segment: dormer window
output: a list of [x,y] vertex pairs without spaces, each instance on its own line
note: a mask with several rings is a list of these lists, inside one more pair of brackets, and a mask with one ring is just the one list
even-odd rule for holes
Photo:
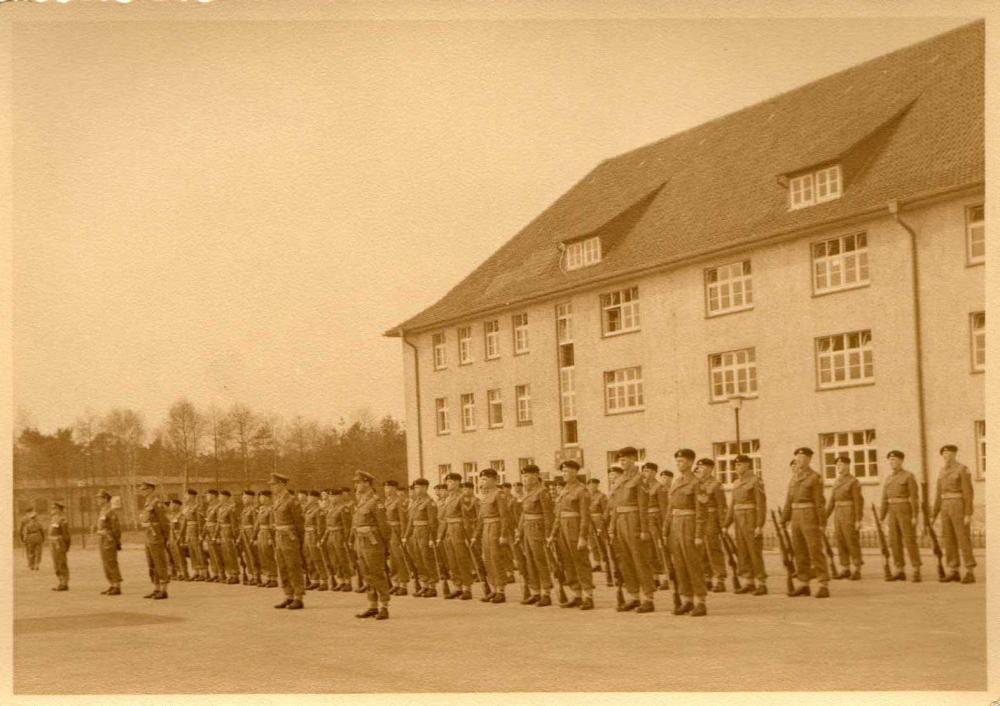
[[587,239],[574,242],[567,244],[565,252],[566,264],[567,271],[570,271],[597,264],[601,261],[602,253],[600,237],[596,236]]
[[793,210],[840,198],[842,191],[842,178],[840,165],[834,165],[822,169],[797,176],[789,179],[789,208]]

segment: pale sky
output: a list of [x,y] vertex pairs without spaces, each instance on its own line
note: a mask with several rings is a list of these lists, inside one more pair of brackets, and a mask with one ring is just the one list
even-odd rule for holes
[[601,160],[964,23],[971,18],[766,20],[255,22],[36,23],[15,26],[13,47],[14,209],[14,401],[43,431],[69,424],[87,408],[101,414],[114,406],[133,406],[155,428],[174,400],[185,395],[197,404],[244,402],[255,409],[334,422],[358,409],[403,415],[401,343],[381,333],[433,302]]

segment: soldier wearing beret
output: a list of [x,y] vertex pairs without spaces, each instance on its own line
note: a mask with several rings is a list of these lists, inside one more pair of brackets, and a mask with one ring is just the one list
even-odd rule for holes
[[410,554],[416,566],[417,573],[422,587],[415,595],[419,597],[437,597],[436,585],[440,578],[436,558],[434,552],[434,540],[438,531],[438,508],[427,492],[430,483],[424,478],[418,478],[413,482],[414,496],[407,514],[407,524],[403,532],[403,540],[410,549]]
[[827,516],[834,515],[834,535],[841,564],[846,569],[835,578],[849,578],[853,580],[860,580],[863,561],[860,545],[859,533],[863,515],[864,503],[860,483],[851,471],[851,460],[847,455],[838,457],[835,461],[836,476],[826,510]]
[[709,590],[716,592],[726,592],[725,581],[727,577],[726,558],[721,535],[721,522],[726,512],[726,499],[722,485],[715,475],[715,461],[710,458],[701,458],[696,462],[695,473],[701,484],[700,501],[705,504],[706,516],[703,550],[703,565]]
[[258,493],[258,505],[255,516],[253,534],[255,542],[257,556],[260,562],[261,574],[261,581],[257,586],[267,588],[278,587],[277,560],[275,550],[275,538],[274,519],[271,490],[263,490]]
[[225,582],[225,576],[224,561],[221,555],[220,542],[218,532],[218,515],[221,504],[218,489],[210,489],[206,492],[207,504],[204,510],[203,532],[205,548],[208,556],[211,575],[209,580],[215,582]]
[[811,595],[810,582],[815,576],[821,585],[815,594],[817,598],[829,598],[829,571],[823,543],[823,534],[826,521],[822,478],[810,466],[813,451],[805,446],[796,449],[794,470],[790,480],[782,515],[783,524],[791,524],[791,536],[799,586],[789,594],[793,597]]
[[178,533],[181,538],[182,548],[186,547],[194,573],[191,581],[208,581],[208,576],[205,558],[202,548],[202,537],[204,533],[202,510],[198,500],[198,490],[188,488],[187,493],[187,498],[182,507],[179,520]]
[[640,613],[654,612],[653,600],[655,588],[651,569],[642,550],[642,542],[650,540],[648,505],[649,496],[646,491],[636,463],[638,454],[635,448],[628,446],[618,451],[617,458],[622,471],[611,485],[609,504],[612,514],[611,527],[609,538],[615,548],[615,552],[623,578],[624,588],[630,599],[617,610],[624,611],[636,610]]
[[673,610],[675,615],[689,614],[695,618],[707,615],[706,599],[707,595],[702,562],[702,550],[707,511],[706,504],[697,499],[702,492],[700,480],[693,473],[695,454],[693,450],[684,448],[677,451],[674,457],[680,477],[673,480],[670,487],[669,520],[667,539],[676,576],[678,592],[683,602]]
[[122,578],[119,567],[117,554],[121,547],[121,529],[117,511],[111,507],[111,494],[105,490],[101,490],[97,495],[99,506],[96,532],[98,539],[98,547],[105,576],[109,584],[108,588],[101,592],[104,595],[121,595],[121,588]]
[[143,597],[159,600],[168,598],[167,589],[170,578],[168,568],[167,549],[170,533],[170,525],[163,504],[155,494],[156,484],[145,481],[138,486],[137,492],[144,501],[144,505],[139,517],[140,525],[144,532],[145,550],[150,578],[155,590]]
[[226,575],[225,584],[239,584],[239,566],[235,543],[235,539],[239,531],[238,519],[235,504],[232,499],[231,492],[225,489],[220,492],[220,501],[217,512],[217,529],[218,551],[224,567]]
[[468,550],[475,565],[475,573],[484,578],[487,584],[489,583],[487,576],[487,570],[477,529],[479,522],[480,507],[476,493],[476,485],[471,479],[461,482],[461,494],[462,510],[465,532],[469,540]]
[[647,462],[642,465],[640,473],[642,477],[644,491],[647,496],[647,511],[649,531],[649,538],[641,542],[646,562],[652,572],[655,587],[668,586],[666,579],[668,569],[661,560],[659,544],[663,535],[663,525],[669,503],[669,489],[660,483],[657,478],[658,466],[655,462]]
[[724,524],[727,529],[731,525],[735,525],[734,529],[738,571],[743,582],[742,586],[733,592],[740,594],[767,595],[766,581],[767,575],[763,558],[763,530],[767,517],[767,505],[764,484],[755,474],[752,467],[752,460],[748,455],[740,454],[734,458],[734,469],[738,478],[733,485],[731,501]]
[[387,563],[389,552],[390,530],[383,503],[374,492],[375,478],[364,471],[356,471],[354,477],[357,506],[354,512],[351,534],[362,569],[367,588],[368,610],[356,615],[357,618],[375,618],[379,620],[389,619],[388,606],[390,599],[390,589]]
[[608,507],[608,498],[600,489],[600,479],[592,478],[588,481],[590,524],[591,528],[590,539],[590,551],[595,560],[593,571],[604,571],[607,586],[613,586],[611,571],[608,559],[605,555],[607,537]]
[[67,556],[71,541],[71,536],[68,521],[63,511],[65,506],[59,502],[52,502],[48,532],[48,537],[54,568],[59,584],[51,590],[56,591],[68,591],[69,570]]
[[287,488],[288,478],[280,473],[272,473],[269,482],[273,495],[273,514],[276,563],[285,599],[274,608],[296,610],[304,608],[303,599],[304,595],[303,554],[304,525],[303,510],[297,499]]
[[880,520],[888,523],[889,541],[896,572],[886,580],[895,581],[906,581],[905,568],[904,547],[909,554],[913,571],[912,582],[921,582],[920,568],[921,560],[916,539],[916,530],[920,504],[919,488],[913,474],[903,468],[904,453],[894,449],[887,454],[893,472],[884,481],[880,513]]
[[436,542],[444,547],[451,576],[456,585],[454,591],[445,597],[450,599],[472,600],[471,588],[473,580],[472,559],[466,543],[471,538],[467,533],[461,490],[461,475],[453,472],[446,475],[447,494],[439,508],[440,521]]
[[352,571],[346,545],[348,535],[350,530],[345,513],[346,506],[343,491],[339,488],[333,488],[328,491],[328,499],[325,511],[325,530],[321,544],[331,571],[331,591],[350,592],[354,589],[351,584]]
[[389,562],[393,583],[390,593],[396,595],[407,595],[410,575],[402,542],[402,532],[407,520],[407,512],[408,504],[403,494],[399,490],[397,481],[389,479],[383,482],[384,504],[390,532],[389,545]]
[[[945,464],[938,475],[935,502],[930,521],[934,522],[937,517],[941,516],[941,532],[943,536],[946,559],[950,572],[942,581],[960,581],[967,584],[975,582],[974,570],[977,565],[972,549],[971,538],[971,521],[973,513],[973,487],[970,473],[967,467],[956,460],[957,446],[948,443],[940,449],[940,454]],[[959,549],[966,569],[965,576],[959,579],[960,561]]]
[[257,507],[256,492],[246,488],[243,492],[243,499],[239,514],[239,531],[237,548],[242,556],[247,573],[246,585],[260,585],[261,576],[260,565],[256,553],[254,527],[254,521],[256,517]]
[[516,502],[512,495],[512,484],[508,482],[498,483],[498,490],[506,502],[510,515],[509,533],[508,541],[500,546],[501,561],[505,575],[505,581],[509,584],[514,582],[514,570],[523,571],[523,565],[520,558],[514,555],[520,549],[514,545],[512,540],[514,530],[517,525],[519,517],[515,506]]
[[551,531],[553,523],[553,505],[550,493],[542,483],[538,466],[530,464],[521,469],[525,492],[521,502],[521,516],[515,536],[515,543],[519,544],[524,552],[528,567],[527,580],[529,584],[529,596],[521,601],[522,604],[542,607],[551,606],[552,577],[545,549],[545,543]]
[[182,549],[183,537],[180,532],[182,516],[182,502],[178,499],[171,499],[166,505],[167,516],[170,526],[170,533],[168,543],[168,555],[171,566],[171,579],[184,581],[189,580],[187,566]]
[[594,586],[588,548],[590,533],[590,520],[589,493],[578,477],[579,465],[575,460],[567,460],[561,464],[560,469],[564,474],[565,483],[556,500],[553,526],[548,538],[559,554],[568,585],[574,593],[574,597],[560,606],[566,608],[578,607],[583,610],[590,610],[594,608],[593,596]]
[[325,514],[320,504],[320,491],[312,490],[306,493],[303,508],[304,536],[304,553],[310,567],[310,575],[311,581],[306,585],[307,590],[314,590],[325,591],[329,590],[328,582],[329,578],[322,553],[320,549],[320,539],[325,531]]
[[497,485],[498,473],[494,468],[487,468],[480,472],[480,482],[481,494],[479,500],[475,534],[482,551],[486,574],[493,589],[493,595],[485,595],[480,601],[499,604],[506,602],[505,587],[507,580],[507,570],[503,562],[501,547],[511,542],[513,530],[511,515],[505,496],[501,493]]

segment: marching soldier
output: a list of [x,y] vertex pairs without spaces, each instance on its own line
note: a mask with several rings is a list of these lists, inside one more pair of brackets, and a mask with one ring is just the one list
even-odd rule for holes
[[387,562],[389,551],[390,530],[385,512],[384,505],[374,491],[375,477],[363,471],[356,471],[354,476],[357,505],[353,515],[352,531],[353,541],[364,575],[365,582],[367,586],[368,610],[356,615],[357,619],[374,617],[378,620],[384,620],[389,618],[388,607],[390,599],[390,589]]
[[210,565],[211,576],[208,580],[214,582],[225,582],[225,571],[217,537],[218,533],[218,514],[220,506],[219,491],[215,489],[210,489],[206,492],[207,500],[207,505],[204,511],[203,538]]
[[187,548],[194,573],[191,581],[207,581],[208,577],[204,554],[202,550],[202,537],[204,533],[202,512],[198,499],[198,490],[188,488],[187,493],[187,500],[182,507],[178,529],[183,546]]
[[703,564],[709,589],[715,592],[726,592],[725,580],[727,578],[726,557],[722,542],[720,523],[726,512],[726,500],[722,485],[715,476],[715,461],[709,458],[698,459],[695,471],[701,483],[701,492],[707,511],[702,554]]
[[704,503],[699,501],[698,496],[702,494],[701,483],[692,470],[695,458],[694,450],[684,448],[677,451],[674,456],[680,478],[673,481],[670,486],[669,519],[667,538],[677,581],[677,590],[683,602],[673,610],[674,615],[690,614],[693,618],[707,615],[706,599],[707,595],[702,563],[705,524],[707,519],[707,509]]
[[238,543],[246,565],[248,574],[247,585],[261,585],[261,569],[255,546],[255,537],[254,526],[257,513],[256,494],[253,490],[247,489],[243,491],[243,504],[240,515],[239,522],[240,531]]
[[346,544],[349,528],[345,523],[345,506],[343,494],[340,488],[328,490],[329,498],[326,510],[326,526],[324,544],[328,558],[328,562],[333,572],[331,590],[342,592],[352,592],[350,560],[346,550]]
[[305,504],[303,508],[304,534],[304,549],[306,558],[311,567],[310,574],[311,581],[305,586],[307,590],[329,591],[328,581],[329,577],[320,547],[320,541],[325,532],[325,514],[319,502],[320,492],[313,490],[305,494]]
[[522,600],[521,604],[545,607],[552,604],[550,593],[553,585],[549,566],[545,551],[545,542],[550,533],[553,520],[553,505],[549,492],[543,485],[539,476],[540,471],[537,465],[530,464],[521,469],[521,475],[524,481],[525,493],[521,501],[521,515],[514,541],[522,547],[528,566],[528,574],[524,580],[529,582],[530,596]]
[[[972,549],[971,538],[971,520],[973,512],[973,489],[970,472],[966,466],[956,461],[957,446],[949,444],[941,447],[940,454],[946,463],[938,475],[936,496],[931,521],[932,522],[940,515],[947,563],[951,571],[942,581],[960,581],[967,584],[975,582],[974,570],[977,565]],[[959,549],[966,568],[966,575],[959,580]]]
[[669,489],[661,484],[657,479],[658,464],[651,462],[645,462],[641,468],[644,490],[647,494],[647,510],[649,539],[642,542],[643,551],[648,565],[653,575],[654,587],[667,587],[666,575],[668,570],[661,559],[659,543],[662,535],[663,527],[669,503]]
[[269,483],[273,496],[272,516],[274,524],[274,532],[276,564],[285,596],[285,600],[273,607],[280,609],[286,608],[292,610],[303,609],[304,586],[302,541],[304,536],[304,522],[302,508],[298,501],[287,488],[288,478],[280,473],[272,473]]
[[263,490],[258,493],[259,505],[256,510],[256,515],[254,519],[254,534],[256,550],[262,574],[262,580],[258,585],[259,587],[270,588],[277,587],[277,567],[275,549],[275,537],[274,520],[271,490]]
[[169,539],[170,525],[162,503],[154,493],[156,487],[154,483],[146,481],[140,484],[137,489],[138,494],[145,502],[139,518],[145,537],[145,550],[150,577],[154,587],[153,591],[144,597],[158,600],[168,598],[167,589],[170,579],[167,564],[167,544]]
[[618,453],[618,461],[621,471],[610,489],[609,505],[612,515],[609,537],[622,573],[624,588],[630,600],[617,609],[623,611],[635,610],[639,613],[649,613],[654,611],[653,599],[655,588],[651,571],[642,551],[641,542],[651,539],[649,532],[648,497],[636,464],[638,454],[634,447],[624,447]]
[[389,592],[394,595],[407,595],[410,577],[402,544],[402,532],[406,522],[406,502],[399,490],[397,481],[390,479],[383,482],[384,506],[389,528],[389,562],[393,584]]
[[26,549],[29,570],[39,570],[40,563],[45,534],[37,518],[37,514],[34,510],[30,510],[27,514],[21,527],[20,538]]
[[239,532],[238,519],[235,504],[232,500],[230,490],[220,490],[221,499],[217,513],[217,526],[216,533],[218,550],[224,566],[227,578],[223,581],[228,584],[239,584],[239,564],[235,544],[235,539]]
[[920,573],[921,561],[916,539],[916,530],[920,500],[919,488],[913,474],[902,468],[904,453],[894,449],[887,454],[893,472],[884,482],[880,512],[880,520],[885,522],[887,518],[890,544],[896,573],[886,580],[895,581],[906,581],[905,570],[904,546],[909,554],[913,571],[912,582],[922,581]]
[[415,595],[419,597],[437,597],[436,585],[439,580],[439,574],[434,551],[434,540],[438,531],[438,508],[427,492],[430,483],[424,478],[418,478],[413,482],[414,496],[407,514],[407,523],[403,533],[403,540],[411,549],[410,553],[415,564],[422,587]]
[[811,595],[810,582],[815,576],[821,585],[816,593],[816,598],[829,598],[829,574],[822,536],[826,521],[822,478],[809,466],[814,452],[807,447],[801,447],[795,450],[795,464],[782,513],[782,523],[791,525],[791,536],[799,586],[790,593],[791,597]]
[[605,572],[607,585],[612,586],[610,567],[606,565],[609,560],[604,555],[604,548],[602,544],[606,537],[607,496],[600,489],[600,480],[592,477],[588,482],[590,520],[591,532],[590,536],[591,544],[590,550],[595,562],[592,570]]
[[[849,578],[853,580],[860,580],[863,561],[861,550],[859,533],[863,516],[864,502],[860,484],[856,477],[851,472],[851,459],[846,455],[836,458],[835,465],[837,474],[826,509],[827,516],[834,515],[834,535],[841,564],[845,567],[843,573],[836,574],[835,578]],[[836,573],[836,567],[831,567],[831,572]]]
[[463,500],[460,488],[462,482],[460,474],[452,472],[445,477],[448,493],[440,508],[440,522],[436,541],[440,545],[443,541],[451,575],[456,585],[455,590],[445,598],[468,600],[472,598],[471,588],[473,580],[472,558],[466,543],[470,536],[466,532],[465,515],[463,511]]
[[170,532],[168,546],[169,551],[168,555],[172,560],[173,571],[170,577],[174,580],[189,581],[187,565],[182,549],[183,537],[180,531],[182,520],[182,502],[177,499],[172,499],[169,504],[168,513],[168,518],[170,526]]
[[100,593],[104,595],[121,595],[121,588],[122,578],[119,567],[117,554],[121,547],[121,529],[117,511],[110,506],[111,495],[106,490],[102,490],[96,495],[100,503],[97,525],[98,547],[105,576],[110,586]]
[[734,458],[734,468],[738,476],[732,490],[732,500],[724,523],[725,529],[734,524],[735,542],[739,575],[743,580],[742,586],[733,592],[738,594],[767,595],[766,583],[767,575],[763,558],[763,530],[767,517],[766,495],[763,482],[757,478],[752,468],[752,460],[749,456],[741,454]]
[[559,465],[564,474],[565,483],[555,505],[553,526],[549,536],[549,541],[562,559],[563,570],[568,584],[575,594],[572,599],[560,605],[565,608],[579,607],[582,611],[594,609],[592,570],[588,554],[588,547],[591,530],[590,519],[589,493],[578,477],[579,464],[570,458]]
[[48,531],[48,539],[54,568],[59,584],[51,590],[56,591],[68,591],[69,570],[67,556],[71,541],[71,536],[67,517],[63,514],[64,506],[61,502],[53,502]]
[[506,602],[505,589],[507,574],[501,555],[501,548],[510,541],[511,529],[510,513],[505,496],[500,491],[497,486],[498,474],[494,468],[487,468],[480,472],[480,483],[482,490],[479,500],[475,535],[482,550],[486,574],[492,584],[493,594],[484,596],[479,600],[498,604]]

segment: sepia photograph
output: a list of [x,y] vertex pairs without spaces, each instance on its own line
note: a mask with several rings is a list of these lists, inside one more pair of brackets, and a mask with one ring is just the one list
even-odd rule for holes
[[987,4],[653,3],[10,1],[0,3],[5,183],[9,388],[6,569],[11,703],[182,702],[187,694],[222,704],[271,694],[269,704],[308,698],[476,699],[624,703],[646,696],[829,703],[909,695],[907,703],[1000,703],[989,595],[987,457],[987,354],[989,114],[998,45]]

